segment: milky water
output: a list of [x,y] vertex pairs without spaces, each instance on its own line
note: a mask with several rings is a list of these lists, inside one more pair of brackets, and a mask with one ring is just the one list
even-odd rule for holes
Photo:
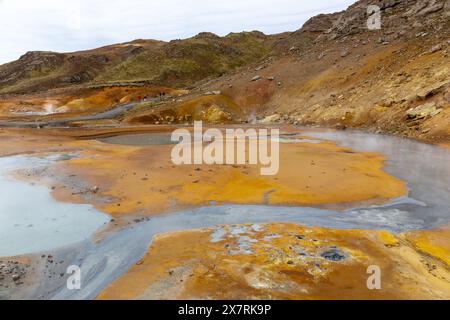
[[354,131],[320,130],[321,131],[307,130],[301,134],[309,137],[335,141],[342,146],[349,147],[357,151],[378,152],[384,155],[386,159],[384,171],[406,182],[409,189],[409,197],[425,204],[412,206],[397,206],[397,209],[404,211],[407,218],[413,220],[423,220],[423,228],[431,228],[450,223],[450,150],[433,145],[421,143],[411,139],[386,135],[377,135]]
[[[12,157],[0,158],[0,256],[12,256],[55,249],[87,239],[101,226],[110,219],[107,215],[97,211],[90,205],[64,203],[54,200],[50,194],[50,190],[46,187],[16,180],[12,176],[14,170],[26,168],[37,168],[48,165],[50,161],[58,160],[55,156],[44,159],[22,157]],[[60,160],[65,160],[63,155]]]
[[[48,296],[53,298],[82,299],[94,298],[103,288],[117,278],[144,255],[154,236],[159,233],[235,224],[251,223],[286,222],[339,229],[380,229],[395,232],[431,228],[450,223],[450,152],[445,149],[401,138],[346,131],[308,131],[290,138],[315,143],[318,139],[334,140],[339,144],[361,151],[380,152],[386,156],[386,171],[406,182],[410,191],[407,196],[396,199],[382,206],[372,206],[341,211],[302,207],[251,205],[214,205],[153,217],[148,221],[123,229],[97,243],[86,240],[80,244],[73,259],[66,259],[68,264],[77,264],[82,268],[84,276],[81,290],[68,290],[61,279],[60,289]],[[2,194],[0,207],[0,238],[0,256],[7,250],[23,253],[45,249],[55,248],[87,238],[102,224],[107,220],[107,216],[95,211],[92,207],[84,205],[61,204],[52,199],[47,188],[16,181],[5,177],[5,173],[16,167],[31,165],[23,157],[0,158],[0,190]],[[165,144],[168,138],[147,139],[139,136],[138,144]],[[134,144],[135,135],[128,135],[123,144]],[[220,227],[211,240],[221,239]],[[42,288],[46,287],[46,281],[55,281],[43,279]],[[308,136],[314,140],[306,140],[301,136]]]

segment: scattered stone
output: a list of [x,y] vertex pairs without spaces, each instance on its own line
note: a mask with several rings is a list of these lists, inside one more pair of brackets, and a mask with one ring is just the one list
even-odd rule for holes
[[12,277],[13,281],[17,282],[18,281],[21,279],[21,275],[17,274],[13,274]]
[[250,80],[253,81],[257,81],[261,79],[261,76],[258,75],[254,77]]
[[440,92],[444,89],[447,84],[446,80],[442,82],[439,82],[428,87],[424,88],[420,90],[416,93],[417,98],[423,100]]
[[348,52],[350,51],[346,48],[342,50],[340,54],[340,55],[342,58],[348,56],[350,52]]
[[408,119],[422,119],[428,117],[432,117],[438,114],[442,111],[442,109],[436,107],[435,103],[427,103],[417,107],[409,109],[406,113]]
[[430,55],[431,54],[434,53],[443,49],[443,45],[442,44],[438,44],[434,46],[429,50]]

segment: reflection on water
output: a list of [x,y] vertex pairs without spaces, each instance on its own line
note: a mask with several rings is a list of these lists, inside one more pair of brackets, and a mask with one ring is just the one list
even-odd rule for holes
[[[171,141],[171,134],[163,133],[140,133],[138,134],[129,134],[114,136],[103,138],[97,139],[100,141],[105,143],[123,145],[139,146],[152,145],[162,145],[175,144],[179,141]],[[316,144],[322,142],[317,139],[310,139],[298,136],[284,135],[280,135],[280,138],[272,138],[276,140],[281,143],[311,143]],[[252,140],[259,139],[263,140],[267,138],[263,136],[261,137],[252,135],[246,138]],[[203,138],[208,141],[211,141],[212,138],[205,132]],[[192,135],[195,140],[199,140],[198,138]]]

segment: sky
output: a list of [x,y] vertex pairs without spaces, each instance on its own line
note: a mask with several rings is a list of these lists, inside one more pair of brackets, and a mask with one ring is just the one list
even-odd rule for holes
[[258,30],[268,34],[297,30],[311,17],[320,13],[329,13],[344,10],[356,0],[184,0],[55,0],[0,0],[0,64],[15,60],[28,51],[40,50],[47,51],[67,52],[91,49],[110,44],[130,41],[136,39],[146,39],[169,40],[187,38],[204,31],[212,32],[222,36],[234,32]]

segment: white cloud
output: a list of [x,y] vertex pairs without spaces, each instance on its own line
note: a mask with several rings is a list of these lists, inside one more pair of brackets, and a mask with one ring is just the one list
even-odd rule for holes
[[269,34],[296,30],[310,17],[320,13],[340,11],[355,1],[353,0],[202,0],[97,0],[93,1],[81,0],[62,1],[58,0],[0,0],[0,63],[14,60],[27,51],[36,50],[44,50],[64,52],[88,49],[119,42],[124,42],[139,38],[166,40],[189,37],[203,31],[209,31],[221,35],[233,32],[259,30]]

